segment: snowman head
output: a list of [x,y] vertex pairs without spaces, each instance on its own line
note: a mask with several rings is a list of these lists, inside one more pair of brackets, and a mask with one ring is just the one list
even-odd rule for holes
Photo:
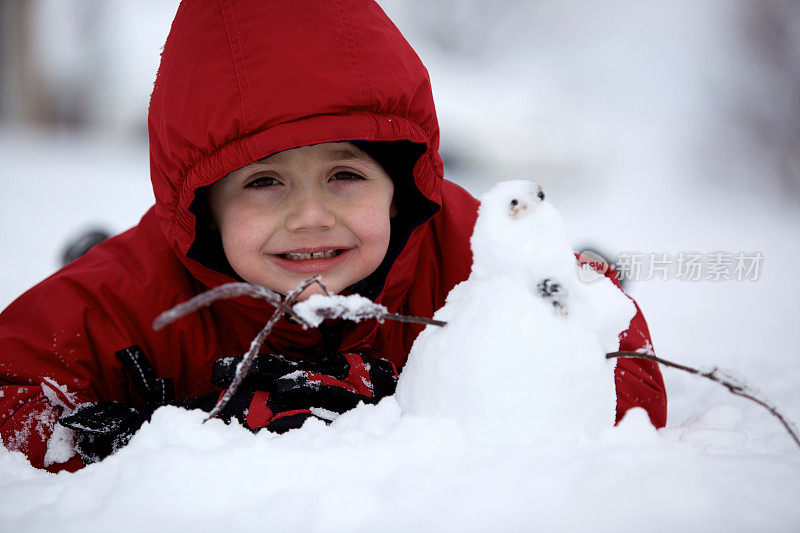
[[[546,201],[544,192],[539,184],[526,180],[513,180],[499,183],[482,197],[479,217],[485,220],[492,220],[493,225],[508,228],[523,226],[530,223]],[[530,216],[531,220],[526,221]]]
[[515,180],[499,183],[482,197],[478,216],[471,242],[474,258],[474,271],[487,275],[501,274],[505,275],[524,274],[539,265],[547,265],[555,254],[562,262],[565,253],[571,254],[564,231],[560,213],[548,202],[540,184],[525,180]]

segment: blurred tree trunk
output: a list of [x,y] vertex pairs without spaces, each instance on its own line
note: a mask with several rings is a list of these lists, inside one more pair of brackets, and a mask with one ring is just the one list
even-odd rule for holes
[[800,3],[795,0],[770,0],[743,4],[741,20],[745,38],[748,42],[752,61],[757,67],[758,82],[749,85],[738,108],[739,119],[744,125],[752,139],[774,163],[783,193],[800,194]]
[[0,45],[2,52],[0,63],[1,80],[0,85],[0,117],[13,122],[35,123],[46,123],[54,121],[52,106],[48,105],[41,83],[37,76],[32,52],[30,35],[32,11],[32,3],[25,0],[2,0],[0,4]]

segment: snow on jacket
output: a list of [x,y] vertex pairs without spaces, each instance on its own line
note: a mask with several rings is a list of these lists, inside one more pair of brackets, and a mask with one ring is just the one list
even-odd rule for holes
[[[51,435],[66,405],[103,400],[142,404],[114,353],[136,344],[149,356],[159,377],[172,378],[177,399],[218,390],[210,383],[211,367],[219,357],[242,354],[273,311],[267,304],[246,297],[218,302],[158,332],[150,326],[157,314],[205,290],[236,279],[214,256],[214,247],[203,231],[202,196],[198,191],[236,169],[281,150],[330,141],[404,141],[414,155],[406,176],[392,175],[403,198],[386,261],[363,285],[351,288],[399,313],[431,317],[454,285],[467,278],[471,265],[469,240],[477,213],[477,201],[462,189],[443,179],[438,127],[427,70],[397,29],[373,1],[331,0],[302,4],[280,1],[189,0],[180,5],[163,52],[149,108],[151,177],[156,201],[137,226],[101,244],[21,296],[0,315],[0,434],[6,447],[23,452],[39,468],[76,470],[82,466],[77,456],[70,457]],[[422,326],[390,322],[344,323],[333,349],[365,352],[402,366]],[[619,414],[635,404],[646,408],[656,426],[665,425],[666,397],[658,367],[645,361],[620,360],[616,374]],[[305,331],[283,319],[268,338],[264,351],[306,355],[320,350],[324,340],[319,330]],[[650,344],[647,326],[639,312],[621,338],[621,349],[633,350]]]

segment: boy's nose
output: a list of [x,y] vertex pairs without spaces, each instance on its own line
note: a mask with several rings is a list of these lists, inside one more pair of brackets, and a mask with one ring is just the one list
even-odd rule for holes
[[285,223],[288,230],[293,231],[309,231],[332,228],[335,224],[335,217],[327,200],[323,191],[312,189],[306,189],[302,190],[298,190],[289,201],[290,204]]

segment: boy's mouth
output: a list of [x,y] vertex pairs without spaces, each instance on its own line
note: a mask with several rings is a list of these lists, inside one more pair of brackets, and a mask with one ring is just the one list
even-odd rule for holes
[[303,261],[321,259],[326,259],[338,256],[345,250],[342,249],[329,249],[315,252],[289,252],[277,255],[282,258],[291,261]]

